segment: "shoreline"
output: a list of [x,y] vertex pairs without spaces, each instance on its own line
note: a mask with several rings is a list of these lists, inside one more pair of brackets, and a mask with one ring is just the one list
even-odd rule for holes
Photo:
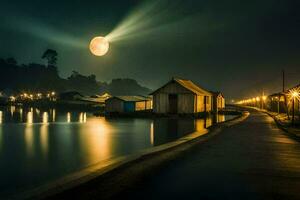
[[[153,171],[158,167],[180,155],[195,145],[204,142],[218,133],[225,128],[236,124],[242,121],[248,117],[249,113],[244,112],[234,118],[209,127],[208,130],[205,134],[195,132],[177,140],[172,142],[141,151],[136,154],[120,157],[112,159],[104,164],[101,163],[90,166],[79,171],[63,177],[57,180],[14,196],[13,199],[60,199],[58,198],[64,199],[63,196],[81,190],[78,188],[84,188],[91,184],[91,182],[101,182],[105,186],[100,188],[104,194],[105,192],[105,188],[111,184],[118,188],[117,184],[115,180],[117,178],[126,176],[133,168],[137,167],[142,168],[142,171],[147,170]],[[119,192],[117,191],[111,191],[112,194]],[[146,168],[144,162],[148,163]],[[126,182],[127,185],[128,180]]]

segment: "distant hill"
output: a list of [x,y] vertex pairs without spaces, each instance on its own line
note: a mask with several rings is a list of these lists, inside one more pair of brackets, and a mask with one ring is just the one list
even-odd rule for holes
[[45,92],[54,90],[58,92],[77,91],[85,95],[99,94],[104,92],[108,92],[113,95],[148,95],[152,90],[142,86],[133,79],[113,79],[110,83],[97,81],[95,75],[85,76],[74,70],[71,75],[66,79],[62,78],[59,76],[57,67],[52,65],[49,66],[33,63],[26,65],[18,65],[15,59],[11,58],[7,59],[0,59],[0,91],[9,91],[13,93],[28,91],[29,92]]
[[126,79],[122,79],[118,78],[120,79],[113,79],[110,84],[104,83],[99,83],[100,87],[102,92],[108,92],[113,95],[147,95],[152,91],[148,88],[144,87],[139,84],[136,80],[127,78]]

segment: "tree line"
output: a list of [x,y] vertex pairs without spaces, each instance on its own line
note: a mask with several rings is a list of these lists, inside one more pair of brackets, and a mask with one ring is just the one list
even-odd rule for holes
[[76,91],[86,95],[97,94],[105,92],[108,92],[114,95],[132,95],[141,94],[145,95],[151,91],[149,89],[141,86],[133,79],[113,79],[111,83],[102,82],[98,82],[95,75],[93,74],[87,76],[83,75],[76,71],[73,71],[69,77],[65,79],[59,76],[59,71],[57,66],[58,54],[56,50],[48,49],[41,55],[41,58],[46,60],[46,64],[31,63],[29,64],[19,64],[15,58],[8,58],[6,59],[0,58],[0,91],[4,91],[8,93],[15,93],[27,91],[34,92],[40,92],[55,91],[59,92],[72,91]]

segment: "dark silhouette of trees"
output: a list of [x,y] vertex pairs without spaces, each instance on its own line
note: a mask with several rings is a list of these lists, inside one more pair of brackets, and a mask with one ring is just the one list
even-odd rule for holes
[[58,73],[56,65],[58,53],[55,50],[47,49],[41,58],[48,60],[48,66],[35,63],[26,64],[19,65],[15,58],[0,59],[0,91],[6,90],[14,93],[27,91],[30,92],[48,92],[54,90],[57,92],[76,91],[86,95],[99,94],[103,92],[108,92],[114,95],[145,95],[149,93],[150,89],[140,86],[134,79],[113,79],[111,83],[101,82],[97,82],[95,74],[92,74],[87,76],[83,75],[76,71],[72,72],[71,76],[66,79],[61,78]]
[[6,63],[12,65],[17,65],[17,61],[15,60],[16,59],[11,57],[6,59]]
[[46,59],[48,64],[48,66],[56,66],[57,62],[57,58],[58,54],[55,50],[49,49],[48,49],[43,53],[42,58],[42,59]]

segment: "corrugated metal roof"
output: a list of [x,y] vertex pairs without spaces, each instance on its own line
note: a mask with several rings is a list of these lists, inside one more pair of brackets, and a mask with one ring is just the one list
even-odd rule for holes
[[134,102],[143,101],[147,101],[151,100],[151,98],[142,96],[115,96],[111,98],[117,98],[123,101],[129,101]]

